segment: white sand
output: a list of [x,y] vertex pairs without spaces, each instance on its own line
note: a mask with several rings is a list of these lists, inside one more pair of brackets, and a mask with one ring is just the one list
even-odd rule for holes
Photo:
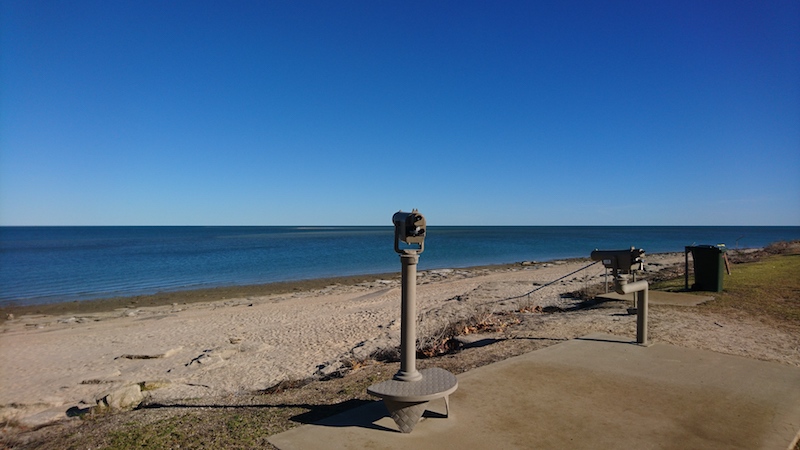
[[[154,383],[161,387],[146,393],[157,401],[240,393],[264,389],[286,379],[303,378],[340,369],[343,358],[363,358],[376,348],[399,345],[400,290],[398,281],[385,280],[354,287],[331,286],[321,290],[278,296],[254,297],[206,303],[120,310],[86,316],[24,316],[6,322],[0,333],[0,417],[32,425],[66,417],[69,407],[90,408],[105,391],[129,383]],[[493,302],[520,295],[584,266],[587,262],[568,262],[500,270],[444,270],[423,272],[418,279],[419,337],[425,338],[451,319],[474,314],[476,308],[515,309],[519,301]],[[800,366],[800,337],[789,336],[752,320],[735,321],[684,312],[678,308],[650,308],[650,339],[679,345],[702,348]],[[535,327],[525,332],[541,338],[571,338],[598,331],[635,336],[635,316],[612,314],[600,308],[565,314],[538,314]],[[599,264],[545,288],[520,301],[542,306],[568,306],[573,303],[558,296],[601,281],[604,270]],[[683,264],[683,254],[647,256],[650,264]]]

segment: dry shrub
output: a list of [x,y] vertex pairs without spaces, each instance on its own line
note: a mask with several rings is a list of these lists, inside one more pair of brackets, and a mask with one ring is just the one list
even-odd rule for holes
[[368,365],[368,361],[362,359],[354,358],[344,358],[341,362],[344,369],[348,371],[356,371]]
[[398,362],[401,360],[401,356],[400,347],[387,347],[383,348],[380,348],[371,353],[370,356],[371,359],[380,362]]
[[492,314],[484,317],[481,321],[471,325],[465,325],[459,334],[464,335],[479,333],[494,333],[503,332],[511,325],[519,324],[520,320],[516,317],[512,317],[506,314]]
[[503,332],[511,325],[520,323],[520,319],[507,314],[484,311],[477,311],[468,318],[450,322],[430,337],[420,341],[416,354],[420,358],[429,358],[451,353],[459,350],[461,345],[455,337],[478,333],[494,333]]
[[[594,284],[588,285],[578,290],[562,294],[561,295],[562,298],[571,298],[584,301],[591,300],[597,296],[602,294],[606,292],[606,288],[603,283],[598,283]],[[609,277],[609,281],[613,278]]]
[[726,254],[729,261],[733,264],[747,263],[760,261],[764,257],[776,255],[795,255],[800,254],[800,240],[795,240],[791,241],[780,241],[772,243],[762,249],[754,250],[728,250]]
[[429,343],[423,347],[417,348],[417,357],[422,359],[435,357],[456,352],[460,347],[460,343],[453,337],[449,338],[443,339]]
[[791,255],[800,254],[800,240],[795,240],[793,241],[781,241],[770,244],[764,248],[764,252],[770,255]]
[[539,305],[534,305],[530,303],[525,303],[527,304],[523,304],[519,307],[518,312],[523,313],[539,313],[543,312],[543,308]]
[[281,381],[275,385],[260,391],[259,393],[266,395],[278,394],[288,390],[298,389],[309,384],[314,380],[311,378],[304,379],[299,379],[285,380]]
[[730,264],[738,264],[754,262],[758,261],[767,254],[762,250],[749,251],[735,250],[728,250],[725,257],[727,258]]

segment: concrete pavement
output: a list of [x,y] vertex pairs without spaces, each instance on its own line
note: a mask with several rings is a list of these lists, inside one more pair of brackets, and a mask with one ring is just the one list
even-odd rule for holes
[[[648,290],[648,305],[655,305],[692,306],[696,306],[707,301],[715,299],[713,296],[682,292],[668,292],[662,291]],[[598,300],[627,301],[634,302],[634,294],[619,294],[615,292],[596,295]]]
[[451,416],[444,419],[444,400],[431,402],[423,419],[411,434],[400,433],[381,402],[376,401],[311,425],[304,425],[272,437],[268,440],[281,450],[310,449],[364,449],[520,448],[663,449],[788,449],[800,432],[800,368],[657,343],[649,347],[639,346],[627,339],[603,334],[594,334],[472,370],[458,376],[459,389],[450,396]]

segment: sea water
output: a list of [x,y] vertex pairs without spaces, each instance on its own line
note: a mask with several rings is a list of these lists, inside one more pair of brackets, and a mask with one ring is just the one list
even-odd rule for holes
[[[36,304],[212,287],[266,283],[351,275],[399,272],[400,262],[393,249],[393,227],[370,227],[0,227],[0,304]],[[762,247],[776,241],[800,239],[800,227],[696,227],[588,226],[471,227],[430,226],[419,264],[419,270],[586,257],[595,249],[644,248],[648,253],[683,251],[686,245],[726,244],[728,248]]]

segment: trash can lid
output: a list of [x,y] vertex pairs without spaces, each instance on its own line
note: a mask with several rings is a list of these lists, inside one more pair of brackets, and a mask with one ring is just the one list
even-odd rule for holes
[[725,244],[723,243],[724,244],[710,245],[700,245],[686,246],[687,252],[688,250],[699,249],[715,249],[722,253],[723,253],[727,251]]

